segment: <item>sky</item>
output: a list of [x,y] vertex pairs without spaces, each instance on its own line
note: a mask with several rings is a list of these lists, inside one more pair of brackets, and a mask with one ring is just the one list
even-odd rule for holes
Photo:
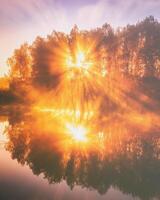
[[37,36],[45,37],[47,34],[51,34],[53,30],[62,31],[68,33],[75,24],[81,29],[89,29],[102,26],[104,23],[108,23],[115,27],[124,26],[127,24],[132,24],[143,19],[147,16],[152,15],[160,21],[160,0],[25,0],[0,0],[0,76],[7,74],[8,70],[6,62],[7,58],[13,54],[14,49],[18,48],[22,44],[25,42],[32,43]]

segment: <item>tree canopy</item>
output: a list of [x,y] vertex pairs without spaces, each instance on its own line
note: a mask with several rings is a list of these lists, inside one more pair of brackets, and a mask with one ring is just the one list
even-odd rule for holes
[[104,24],[101,28],[97,28],[89,31],[81,31],[75,26],[71,31],[69,35],[61,32],[52,31],[54,32],[45,38],[37,37],[32,45],[24,44],[18,49],[14,53],[12,57],[7,60],[10,66],[10,76],[22,79],[22,80],[30,78],[34,86],[38,86],[54,89],[60,81],[60,77],[69,70],[66,66],[67,64],[65,61],[70,55],[74,61],[77,49],[81,46],[87,52],[88,59],[92,60],[96,60],[96,64],[101,71],[103,67],[107,71],[113,74],[117,73],[120,74],[126,74],[140,78],[150,76],[160,78],[160,23],[151,16],[134,25],[127,25],[126,27],[115,30],[108,24]]

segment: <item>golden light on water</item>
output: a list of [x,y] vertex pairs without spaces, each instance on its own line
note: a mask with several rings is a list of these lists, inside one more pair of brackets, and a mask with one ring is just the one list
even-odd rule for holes
[[67,130],[68,130],[70,135],[72,136],[73,140],[80,142],[86,142],[87,140],[87,131],[86,127],[82,126],[83,125],[75,124],[77,125],[68,123],[66,125]]
[[[142,114],[138,110],[142,106],[128,95],[127,101],[123,101],[134,87],[134,84],[127,79],[123,79],[112,72],[107,64],[107,59],[105,53],[97,52],[95,49],[97,45],[93,45],[92,42],[88,43],[78,38],[75,44],[69,45],[59,45],[56,50],[56,56],[50,59],[51,72],[58,77],[58,84],[53,89],[51,93],[46,92],[35,105],[33,110],[37,112],[36,116],[42,113],[45,117],[46,121],[46,129],[57,138],[58,136],[61,144],[64,144],[60,147],[64,150],[64,146],[68,151],[68,147],[71,148],[78,143],[81,149],[84,145],[86,149],[95,149],[99,152],[102,152],[108,140],[112,137],[113,141],[122,135],[125,137],[125,134],[132,126],[145,131],[149,130],[153,124],[150,119],[148,112],[144,108]],[[117,127],[122,127],[124,134],[117,134]],[[154,120],[157,124],[157,118],[155,115]],[[121,112],[120,108],[124,109],[126,112]],[[137,90],[137,96],[141,93]],[[41,96],[40,92],[37,96]]]
[[81,117],[85,120],[89,120],[94,117],[94,112],[93,110],[89,110],[82,112],[80,110],[76,109],[59,108],[60,109],[52,108],[47,107],[49,108],[35,106],[33,110],[43,112],[41,113],[45,113],[52,114],[53,117],[57,117],[63,119],[67,119],[75,121],[81,118]]
[[[0,141],[0,147],[5,144],[6,150],[10,151],[13,159],[15,159],[23,165],[28,165],[34,174],[42,176],[48,180],[49,184],[54,183],[66,182],[72,190],[74,186],[82,187],[86,187],[90,190],[97,189],[101,195],[113,186],[122,189],[129,181],[133,187],[138,183],[142,185],[143,177],[145,183],[147,179],[148,188],[152,185],[154,176],[156,177],[154,165],[159,167],[160,161],[160,113],[158,109],[159,103],[155,94],[157,90],[154,85],[159,83],[155,78],[143,79],[135,78],[129,75],[130,62],[134,62],[141,67],[142,63],[136,60],[136,53],[129,63],[123,62],[123,58],[124,38],[118,37],[113,38],[109,31],[105,32],[108,37],[116,41],[112,47],[107,38],[104,40],[101,39],[102,32],[96,39],[94,29],[92,33],[84,32],[83,38],[79,32],[77,33],[72,32],[71,36],[58,33],[53,33],[53,38],[48,36],[45,40],[38,38],[31,49],[33,56],[32,64],[34,72],[29,79],[22,75],[22,86],[17,91],[13,81],[10,85],[16,95],[18,95],[17,99],[27,91],[24,101],[14,104],[13,108],[9,105],[9,110],[3,105],[1,113],[8,116],[9,123],[6,129],[5,133],[7,140],[5,143]],[[151,167],[145,169],[146,163],[151,164]],[[151,176],[150,181],[144,172],[145,172]],[[15,81],[15,85],[20,85],[21,82]],[[133,193],[133,197],[137,197],[136,193]],[[121,44],[119,49],[117,42]],[[128,194],[127,189],[123,193]],[[140,191],[138,185],[136,190]],[[149,84],[153,80],[154,84]],[[136,70],[135,67],[130,70]],[[124,69],[124,73],[120,71]]]

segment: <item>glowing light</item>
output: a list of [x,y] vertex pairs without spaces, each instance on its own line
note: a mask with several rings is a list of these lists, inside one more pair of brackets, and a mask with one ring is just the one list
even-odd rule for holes
[[67,56],[66,61],[67,67],[73,67],[73,61],[71,56]]
[[108,71],[106,69],[102,69],[101,73],[103,78],[104,77],[107,75]]
[[94,111],[92,110],[84,111],[82,112],[81,110],[77,109],[61,108],[52,108],[54,107],[50,108],[42,107],[35,106],[34,109],[37,111],[43,112],[45,113],[52,114],[52,116],[64,118],[77,119],[77,120],[81,118],[81,117],[85,120],[91,119],[94,115]]
[[72,57],[73,56],[68,55],[66,61],[67,67],[71,68],[84,69],[88,69],[92,64],[92,62],[88,61],[88,58],[87,60],[86,55],[84,51],[81,50],[77,51],[77,52],[74,60]]
[[84,127],[80,125],[68,124],[66,126],[69,132],[73,138],[75,140],[80,142],[84,142],[87,141],[87,135],[86,137],[87,131],[88,130]]
[[85,57],[84,52],[81,51],[77,53],[76,60],[76,67],[83,67],[83,66],[85,63]]

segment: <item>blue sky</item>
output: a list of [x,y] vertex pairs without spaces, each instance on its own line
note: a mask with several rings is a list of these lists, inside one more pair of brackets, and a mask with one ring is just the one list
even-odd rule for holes
[[160,0],[25,0],[0,0],[0,76],[7,72],[7,68],[5,63],[7,58],[12,55],[14,49],[19,47],[22,43],[27,42],[31,43],[37,35],[44,36],[51,33],[53,29],[54,30],[69,32],[75,23],[81,29],[88,29],[103,25],[105,22],[109,23],[114,27],[120,26],[124,26],[129,23],[131,24],[143,19],[147,16],[152,15],[160,21]]

